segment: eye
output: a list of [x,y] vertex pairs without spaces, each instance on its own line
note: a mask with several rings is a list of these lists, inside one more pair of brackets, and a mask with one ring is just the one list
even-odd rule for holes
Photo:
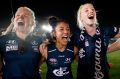
[[30,15],[24,15],[24,17],[28,17]]
[[17,15],[14,17],[19,17],[21,15]]
[[88,12],[88,9],[86,9],[85,12]]
[[65,29],[68,31],[70,31],[70,28]]
[[63,31],[63,28],[60,28],[60,31]]

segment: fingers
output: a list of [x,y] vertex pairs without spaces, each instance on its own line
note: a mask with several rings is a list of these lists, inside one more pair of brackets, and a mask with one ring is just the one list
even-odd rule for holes
[[40,45],[39,49],[41,53],[42,55],[44,52],[45,47],[46,49],[47,44],[43,43],[41,44]]

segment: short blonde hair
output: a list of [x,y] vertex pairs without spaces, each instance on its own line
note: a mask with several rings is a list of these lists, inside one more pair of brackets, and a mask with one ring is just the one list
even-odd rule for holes
[[[89,4],[93,6],[94,5],[90,3],[86,3],[84,4],[82,4],[79,8],[77,12],[77,25],[78,25],[80,29],[84,30],[84,26],[81,20],[81,10],[83,7],[85,5]],[[95,18],[95,23],[98,27],[99,24],[97,20],[97,18]]]

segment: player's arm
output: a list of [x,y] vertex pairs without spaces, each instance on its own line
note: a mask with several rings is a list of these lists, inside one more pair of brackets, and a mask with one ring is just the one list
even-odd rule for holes
[[79,55],[79,48],[75,46],[74,47],[74,52],[75,60],[78,61]]
[[47,44],[43,43],[39,46],[39,50],[42,56],[41,59],[40,63],[41,62],[42,63],[46,61],[47,59],[48,53],[48,49]]
[[117,41],[109,45],[108,50],[109,54],[110,53],[114,51],[116,51],[120,49],[120,39],[117,40]]

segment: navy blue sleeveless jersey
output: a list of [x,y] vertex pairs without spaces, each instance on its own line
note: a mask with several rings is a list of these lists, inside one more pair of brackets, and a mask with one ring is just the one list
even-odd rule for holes
[[41,56],[39,52],[38,47],[41,41],[42,40],[38,37],[31,35],[28,36],[25,40],[26,41],[24,41],[17,37],[15,33],[10,33],[10,34],[2,36],[1,38],[0,36],[0,55],[1,53],[4,59],[3,75],[3,79],[42,79],[40,78],[39,69],[39,63]]
[[74,33],[72,37],[72,42],[73,40],[74,45],[78,46],[80,48],[79,55],[79,59],[77,73],[77,79],[109,79],[108,76],[109,67],[108,66],[106,54],[108,45],[109,44],[109,40],[115,36],[118,32],[119,29],[115,27],[99,27],[101,28],[97,28],[96,33],[94,36],[90,36],[86,31],[81,31],[79,30]]
[[59,51],[55,46],[55,44],[49,44],[48,47],[48,57],[46,62],[47,64],[47,70],[48,68],[47,72],[46,79],[72,79],[71,65],[74,58],[73,47],[74,46],[68,45],[64,51],[62,52]]

